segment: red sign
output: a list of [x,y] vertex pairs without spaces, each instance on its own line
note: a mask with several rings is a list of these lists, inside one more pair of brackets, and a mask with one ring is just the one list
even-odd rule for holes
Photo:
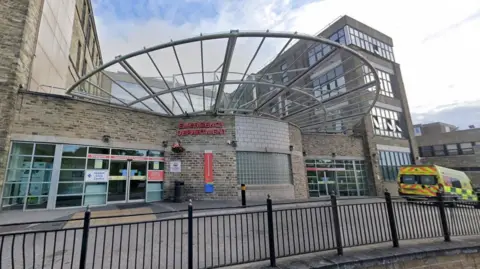
[[162,170],[149,170],[147,176],[149,181],[163,181],[164,179],[164,171]]
[[121,160],[125,160],[144,161],[159,161],[163,162],[164,161],[164,157],[153,157],[137,156],[133,156],[113,155],[93,154],[88,154],[87,157],[91,159],[102,159]]
[[178,128],[181,129],[177,131],[177,135],[179,136],[196,135],[223,135],[225,134],[224,123],[219,121],[215,121],[217,122],[201,122],[179,123]]
[[177,133],[178,136],[197,135],[224,135],[225,133],[225,129],[192,129],[188,130],[178,130]]
[[206,184],[211,183],[213,183],[213,152],[211,151],[206,150],[204,154],[204,176],[205,182]]
[[215,121],[217,122],[192,122],[188,123],[180,122],[178,128],[181,129],[185,129],[204,128],[220,128],[224,127],[224,123],[219,121]]

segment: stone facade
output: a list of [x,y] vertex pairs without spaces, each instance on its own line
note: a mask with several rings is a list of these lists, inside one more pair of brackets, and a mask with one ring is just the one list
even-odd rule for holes
[[43,4],[43,0],[36,1],[22,0],[2,0],[0,3],[0,41],[1,46],[0,49],[0,180],[0,189],[2,187],[10,140],[9,132],[14,120],[14,108],[19,88],[25,88],[27,84],[35,48],[35,39],[38,29]]
[[291,154],[292,173],[295,191],[295,198],[300,199],[304,198],[308,198],[308,193],[309,193],[306,175],[305,161],[303,155],[303,151],[302,134],[298,128],[290,124],[289,126],[289,137],[293,147]]

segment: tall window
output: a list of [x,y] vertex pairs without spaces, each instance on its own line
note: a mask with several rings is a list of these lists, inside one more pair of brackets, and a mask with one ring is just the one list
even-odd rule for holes
[[410,153],[406,152],[381,151],[379,152],[380,156],[379,161],[381,171],[384,181],[395,181],[399,171],[399,167],[403,165],[411,165],[411,157]]
[[81,15],[80,20],[82,26],[82,30],[83,29],[85,21],[85,16],[87,12],[87,3],[86,1],[88,0],[84,0],[83,2],[82,11]]
[[[318,44],[317,46],[308,51],[309,65],[310,66],[324,58],[324,57],[335,49],[335,48],[329,45],[323,44]],[[345,32],[343,27],[329,37],[330,40],[337,42],[344,45],[346,44]]]
[[313,80],[314,94],[315,97],[320,100],[326,100],[341,93],[346,92],[345,84],[345,80],[343,67],[344,66],[340,65],[336,67],[321,75]]
[[77,48],[76,63],[76,67],[78,73],[80,71],[80,67],[81,53],[82,46],[80,41],[78,41]]
[[[383,71],[377,69],[376,71],[379,77],[380,87],[380,94],[390,97],[394,97],[392,88],[391,83],[391,76],[390,74]],[[371,82],[375,80],[374,76],[370,70],[367,66],[362,66],[362,70],[364,75],[365,84]],[[375,87],[370,87],[369,90],[371,91],[375,91]]]
[[286,72],[287,68],[288,68],[287,63],[283,63],[281,66],[282,76],[282,82],[284,83],[288,82],[289,78],[288,77],[288,72]]
[[[88,48],[90,44],[91,32],[91,21],[89,17],[87,20],[87,26],[85,36],[86,34],[85,39],[86,48]],[[92,56],[93,58],[93,53]]]
[[81,73],[83,77],[86,73],[87,64],[88,64],[86,59],[85,58],[82,69],[82,73]]
[[421,136],[422,134],[421,127],[414,127],[414,135],[417,136]]
[[402,128],[400,126],[400,112],[393,111],[381,108],[375,107],[372,110],[372,121],[375,135],[388,136],[400,138],[404,137]]
[[48,198],[50,189],[55,150],[55,145],[45,144],[21,143],[14,142],[12,146],[7,172],[6,182],[4,183],[2,207],[8,209],[43,209],[47,208]]

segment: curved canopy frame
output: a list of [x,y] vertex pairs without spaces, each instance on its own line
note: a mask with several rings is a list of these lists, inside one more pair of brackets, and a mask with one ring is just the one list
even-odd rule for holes
[[[325,38],[296,33],[276,32],[243,32],[233,30],[228,33],[204,35],[166,43],[143,49],[115,58],[85,75],[68,88],[66,93],[78,97],[149,112],[168,117],[180,117],[200,115],[239,114],[262,116],[290,122],[301,128],[302,132],[343,132],[354,127],[371,110],[378,98],[380,87],[379,78],[373,66],[358,52],[344,45]],[[182,46],[190,46],[188,50],[183,50],[183,54],[190,54],[193,46],[199,49],[198,70],[185,70],[193,64],[181,60]],[[262,62],[262,52],[269,53],[285,40],[286,42],[270,61]],[[256,40],[260,40],[251,56],[242,50],[245,44],[252,44]],[[214,44],[217,62],[211,61],[214,57],[208,54],[208,46]],[[224,52],[219,57],[216,43],[224,43]],[[141,75],[152,71],[156,72],[154,76]],[[173,72],[171,68],[176,68],[177,72]],[[142,56],[146,61],[139,61]],[[151,70],[144,70],[147,65]],[[273,43],[269,48],[267,42]],[[235,63],[239,59],[242,64]],[[156,54],[163,54],[159,58]]]

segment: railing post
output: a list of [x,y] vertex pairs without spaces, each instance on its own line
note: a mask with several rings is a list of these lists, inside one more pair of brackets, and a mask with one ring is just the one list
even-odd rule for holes
[[444,236],[444,240],[447,242],[449,242],[451,241],[450,236],[450,232],[448,226],[446,215],[445,206],[444,200],[443,191],[439,191],[438,190],[437,195],[439,206],[441,221],[442,228]]
[[343,249],[340,224],[338,208],[337,202],[337,198],[334,192],[332,192],[331,197],[331,202],[333,218],[333,222],[334,226],[335,234],[337,249],[337,253],[339,256],[343,255]]
[[188,269],[193,269],[193,210],[192,201],[190,198],[188,208]]
[[391,194],[386,189],[385,194],[385,198],[390,227],[392,241],[393,243],[393,247],[399,247],[399,242],[396,225],[395,221],[395,217],[394,213],[392,200],[391,198]]
[[246,186],[245,184],[241,184],[241,195],[242,207],[246,207]]
[[480,191],[476,193],[477,198],[477,202],[475,208],[480,209]]
[[91,212],[90,211],[89,206],[87,206],[84,216],[82,237],[81,248],[80,258],[79,269],[85,269],[86,267],[87,250],[88,244],[89,233],[90,225]]
[[267,208],[268,228],[269,247],[270,261],[270,266],[272,267],[276,267],[275,246],[274,238],[273,221],[273,216],[272,201],[270,197],[270,195],[268,195],[267,200]]

